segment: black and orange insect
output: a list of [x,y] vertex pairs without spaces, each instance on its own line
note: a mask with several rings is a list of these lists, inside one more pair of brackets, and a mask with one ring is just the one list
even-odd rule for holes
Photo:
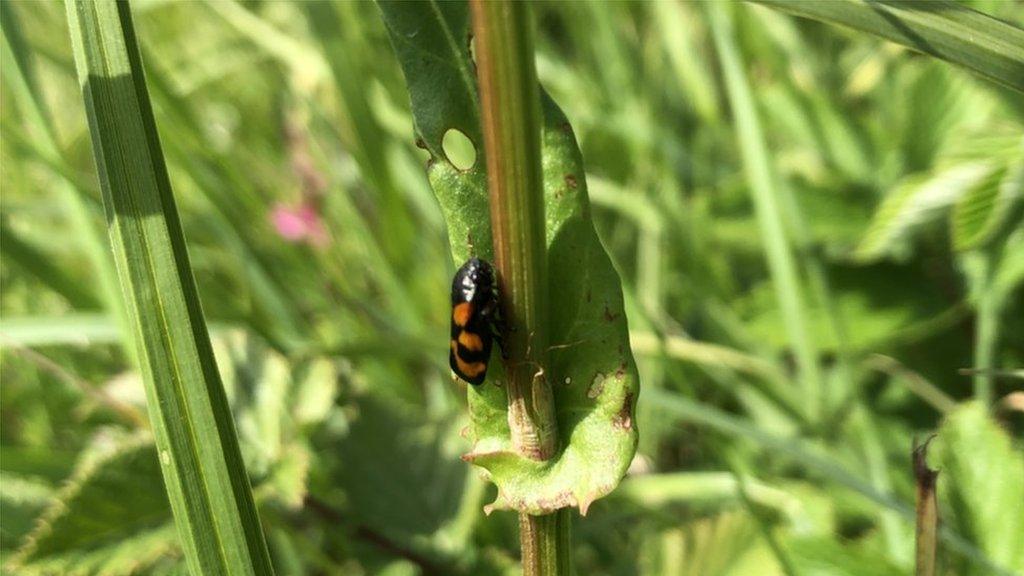
[[453,280],[451,295],[452,305],[450,352],[449,358],[451,368],[460,378],[473,385],[480,385],[485,378],[496,328],[498,305],[493,267],[487,262],[475,257],[468,260],[456,273]]

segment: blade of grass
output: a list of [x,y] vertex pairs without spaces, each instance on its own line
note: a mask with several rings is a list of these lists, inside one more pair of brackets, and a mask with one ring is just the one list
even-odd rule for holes
[[[892,491],[892,481],[870,411],[860,406],[860,394],[856,384],[846,322],[836,302],[822,256],[815,247],[807,224],[792,189],[781,175],[775,182],[775,189],[784,221],[788,223],[788,231],[800,262],[806,273],[813,300],[818,304],[835,341],[835,360],[827,386],[821,386],[822,421],[832,421],[833,417],[844,412],[847,397],[857,404],[853,425],[861,427],[862,431],[853,435],[858,443],[864,468],[873,486],[884,493]],[[846,165],[845,171],[852,176],[861,177],[870,172],[868,158],[857,144],[853,128],[826,100],[814,95],[812,103],[826,128],[823,132],[839,141],[848,140],[847,145],[835,149],[833,155],[839,167]],[[898,517],[893,511],[882,511],[880,520],[881,532],[890,554],[896,555],[902,547],[902,530],[898,523]],[[797,45],[807,51],[806,45],[800,38],[800,32],[794,29],[793,36]],[[842,158],[860,158],[851,164]],[[842,134],[849,134],[848,138],[834,138]]]
[[269,556],[239,449],[228,402],[220,380],[192,274],[149,99],[129,6],[126,2],[75,0],[66,4],[77,68],[87,110],[94,153],[102,187],[109,231],[147,393],[148,405],[178,532],[192,574],[273,574]]
[[6,315],[0,322],[0,351],[10,345],[27,347],[72,345],[81,346],[117,344],[122,341],[117,326],[109,315],[98,313],[76,313],[59,316],[39,316],[13,317]]
[[736,131],[748,183],[764,242],[766,255],[779,306],[785,319],[789,340],[795,354],[810,421],[815,422],[822,413],[821,380],[816,349],[810,337],[807,314],[792,248],[785,234],[783,214],[778,192],[775,187],[769,163],[766,145],[749,86],[735,42],[732,24],[726,6],[713,2],[706,5],[713,37],[718,51],[725,80],[727,94],[735,119]]
[[61,295],[74,307],[80,309],[98,309],[103,305],[91,291],[69,275],[40,249],[19,237],[4,221],[0,220],[0,250],[10,263],[17,265],[20,270],[35,277],[48,287]]
[[[733,474],[726,472],[674,472],[634,476],[625,479],[613,498],[622,498],[655,509],[660,509],[673,504],[683,504],[695,509],[705,504],[710,506],[737,501],[738,497],[739,479]],[[745,488],[748,497],[756,504],[781,513],[789,518],[806,514],[800,499],[783,490],[752,480],[747,480]]]
[[752,0],[776,9],[807,18],[844,26],[876,35],[910,48],[970,69],[984,77],[1020,92],[1024,92],[1024,31],[1013,25],[956,3],[944,0],[916,0],[912,2],[852,0],[834,0],[827,2],[812,2],[801,0]]
[[177,160],[208,200],[212,209],[206,211],[208,225],[220,234],[219,240],[244,268],[246,281],[251,290],[254,310],[250,323],[253,329],[280,350],[289,352],[303,345],[304,326],[298,313],[291,304],[297,298],[287,291],[289,281],[271,272],[276,268],[263,252],[253,249],[255,234],[250,224],[253,212],[258,213],[261,207],[251,205],[255,196],[251,191],[253,186],[224,152],[216,150],[204,139],[192,136],[202,132],[202,122],[194,108],[187,100],[175,92],[163,71],[152,65],[147,70],[147,85],[151,90],[151,97],[170,122],[184,128],[175,139],[169,139],[166,152],[168,158]]
[[768,545],[783,572],[788,576],[796,576],[800,573],[795,568],[792,558],[772,528],[771,521],[763,509],[756,505],[752,492],[748,485],[750,483],[748,466],[734,451],[727,454],[727,460],[732,471],[737,484],[737,494],[751,518],[755,521],[763,538]]
[[[34,74],[29,67],[30,60],[26,54],[17,54],[15,50],[24,50],[28,47],[20,38],[15,10],[8,6],[4,13],[0,54],[4,71],[3,78],[13,93],[15,103],[31,134],[31,139],[44,164],[62,164],[61,153],[53,128],[42,104],[38,99],[41,92],[33,89]],[[74,236],[82,247],[98,279],[98,296],[121,321],[125,323],[125,312],[121,303],[113,263],[95,223],[90,198],[62,172],[54,170],[57,177],[56,191],[68,208]]]

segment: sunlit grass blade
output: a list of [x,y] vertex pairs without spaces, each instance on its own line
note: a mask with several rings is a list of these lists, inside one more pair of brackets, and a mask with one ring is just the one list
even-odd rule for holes
[[82,309],[99,309],[102,304],[96,296],[79,282],[69,276],[66,271],[57,265],[40,249],[21,238],[2,221],[0,221],[0,251],[8,261],[39,280],[46,286],[63,296],[72,306]]
[[[684,504],[696,510],[714,509],[736,503],[739,497],[738,490],[740,482],[734,474],[727,472],[675,472],[669,473],[632,476],[623,481],[613,498],[622,498],[655,509],[674,504]],[[806,514],[800,499],[783,490],[752,480],[747,480],[745,488],[748,497],[757,504],[786,516],[800,516]]]
[[110,236],[146,391],[165,482],[187,563],[192,574],[272,574],[272,568],[238,445],[231,414],[217,370],[192,273],[146,87],[129,6],[126,2],[75,0],[67,3],[67,15],[102,188]]
[[109,315],[98,313],[75,313],[56,316],[7,316],[0,320],[0,350],[10,346],[22,346],[26,347],[71,345],[78,346],[101,345],[113,345],[121,342],[121,335],[116,324]]
[[[14,105],[18,111],[31,138],[33,150],[38,161],[51,167],[62,164],[60,148],[53,125],[40,98],[41,93],[35,86],[35,75],[30,65],[27,45],[21,37],[16,11],[6,4],[3,11],[2,46],[0,50],[3,72],[2,78],[13,96]],[[62,170],[53,170],[57,177],[56,190],[67,209],[77,244],[88,258],[97,282],[92,290],[97,291],[90,300],[102,299],[119,318],[124,318],[112,263],[96,224],[90,200]],[[5,250],[11,248],[5,238]],[[79,292],[87,292],[87,288],[82,287]]]
[[836,0],[817,2],[802,0],[753,0],[799,16],[845,26],[882,37],[907,47],[965,67],[991,80],[1024,93],[1024,31],[1013,25],[956,3],[944,0],[921,0],[912,2],[852,0]]
[[748,184],[760,227],[766,257],[779,306],[784,317],[790,343],[796,358],[808,413],[813,421],[822,410],[820,387],[822,383],[815,346],[810,335],[807,306],[802,294],[800,279],[792,248],[786,234],[780,196],[774,182],[765,141],[749,84],[741,63],[727,6],[710,2],[706,7],[714,40],[719,53],[728,97],[731,107]]

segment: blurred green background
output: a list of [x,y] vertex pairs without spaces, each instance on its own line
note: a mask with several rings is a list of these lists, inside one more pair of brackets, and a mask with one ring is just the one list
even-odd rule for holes
[[[584,152],[595,224],[622,278],[643,391],[638,406],[640,450],[622,487],[573,524],[579,574],[907,574],[913,565],[911,444],[941,429],[931,460],[940,469],[941,563],[945,574],[1021,573],[1024,568],[1024,461],[1021,456],[1024,246],[1021,207],[1024,176],[1024,97],[959,69],[868,36],[749,5],[731,7],[740,60],[763,130],[763,139],[736,123],[704,6],[684,3],[535,3],[539,79],[570,118]],[[408,94],[375,5],[371,3],[181,2],[132,2],[155,112],[200,294],[278,574],[516,574],[519,542],[515,515],[481,513],[494,491],[458,456],[466,451],[464,385],[452,380],[446,360],[451,263],[443,220],[424,176],[425,153],[414,147]],[[168,574],[185,572],[148,427],[141,382],[120,342],[118,299],[85,117],[61,3],[5,1],[0,6],[4,34],[0,166],[0,315],[0,543],[5,571],[29,574]],[[770,173],[745,172],[740,142],[763,143]],[[1023,5],[995,0],[970,5],[1021,26]],[[759,187],[775,197],[777,210],[759,221],[753,200]],[[795,287],[766,262],[787,255],[795,261]],[[990,388],[991,415],[970,399]],[[964,373],[974,366],[996,367],[998,373]]]

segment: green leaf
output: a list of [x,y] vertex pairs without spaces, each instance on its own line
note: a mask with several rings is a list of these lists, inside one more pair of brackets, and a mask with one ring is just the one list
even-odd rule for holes
[[990,161],[978,160],[971,162],[959,163],[933,173],[909,178],[889,193],[876,211],[854,254],[859,261],[873,261],[894,252],[916,227],[935,218],[971,188],[979,185],[997,169]]
[[740,512],[728,512],[674,526],[661,533],[659,538],[649,543],[659,546],[660,550],[642,551],[642,557],[660,557],[660,569],[647,569],[643,573],[672,574],[682,576],[740,576],[748,574],[771,576],[785,574],[762,539],[758,537],[757,525],[748,514]]
[[118,275],[130,317],[131,332],[146,388],[150,415],[180,541],[192,574],[271,574],[272,569],[239,448],[230,411],[213,356],[150,103],[128,2],[100,1],[69,1],[66,6],[80,83],[84,98]]
[[879,36],[914,50],[928,54],[967,68],[1002,85],[1024,92],[1024,31],[1014,25],[947,0],[892,1],[836,0],[825,2],[813,2],[802,0],[755,0],[755,1],[795,15],[844,26]]
[[[981,403],[975,402],[963,406],[947,418],[942,427],[930,458],[940,471],[938,479],[940,516],[943,522],[949,522],[998,564],[1012,571],[1024,571],[1024,548],[1020,544],[1020,537],[1024,532],[1024,452],[1012,442],[1010,435],[995,422]],[[986,574],[984,567],[969,572],[973,574]]]
[[[298,402],[319,401],[317,416],[321,419],[332,409],[336,390],[336,375],[332,365],[326,360],[314,362],[301,380],[296,378],[298,372],[286,359],[257,338],[239,330],[232,330],[213,338],[213,344],[222,380],[233,407],[243,456],[251,477],[260,481],[258,494],[262,503],[273,501],[291,510],[300,509],[306,495],[308,474],[312,458],[306,439],[301,436],[300,425],[307,422],[309,409]],[[311,393],[319,394],[313,398],[302,400]]]
[[[487,470],[500,493],[487,510],[513,509],[539,515],[563,507],[578,506],[584,514],[592,501],[614,490],[635,453],[637,434],[633,416],[639,381],[629,346],[619,279],[591,224],[582,160],[570,125],[555,103],[543,95],[542,147],[547,229],[550,320],[549,339],[553,346],[544,374],[553,385],[562,451],[551,461],[537,462],[518,455],[511,446],[502,369],[494,361],[487,382],[468,391],[473,449],[463,458]],[[408,83],[419,144],[432,154],[427,173],[446,219],[453,256],[460,263],[472,254],[487,258],[492,254],[488,198],[473,65],[468,50],[467,10],[465,3],[379,3],[383,17]],[[454,128],[470,138],[476,149],[476,163],[460,172],[446,159],[443,143],[445,133]]]
[[953,244],[955,250],[962,251],[985,246],[998,236],[1008,222],[1019,216],[1019,207],[1024,197],[1024,158],[1011,165],[993,172],[986,178],[968,190],[954,206],[951,221]]
[[155,445],[147,435],[124,439],[101,438],[92,449],[88,449],[67,485],[59,491],[20,551],[12,561],[20,574],[101,574],[109,576],[138,573],[169,557],[180,554],[167,497],[161,486],[160,465]]
[[[354,518],[358,522],[407,545],[414,545],[417,540],[434,538],[445,523],[454,517],[472,471],[458,460],[459,443],[458,428],[466,423],[461,419],[432,422],[425,420],[418,410],[371,396],[364,396],[359,399],[359,414],[354,420],[348,435],[333,448],[339,453],[340,468],[331,476],[338,479],[348,497]],[[416,491],[410,491],[410,486],[417,486]]]
[[798,538],[789,541],[787,547],[797,573],[803,576],[899,576],[906,574],[905,570],[889,562],[881,552],[872,551],[863,546],[856,546],[828,538]]
[[54,490],[51,485],[38,477],[11,473],[6,470],[0,470],[0,515],[3,519],[3,523],[0,527],[0,548],[5,550],[15,547],[32,528],[36,519],[51,497]]

